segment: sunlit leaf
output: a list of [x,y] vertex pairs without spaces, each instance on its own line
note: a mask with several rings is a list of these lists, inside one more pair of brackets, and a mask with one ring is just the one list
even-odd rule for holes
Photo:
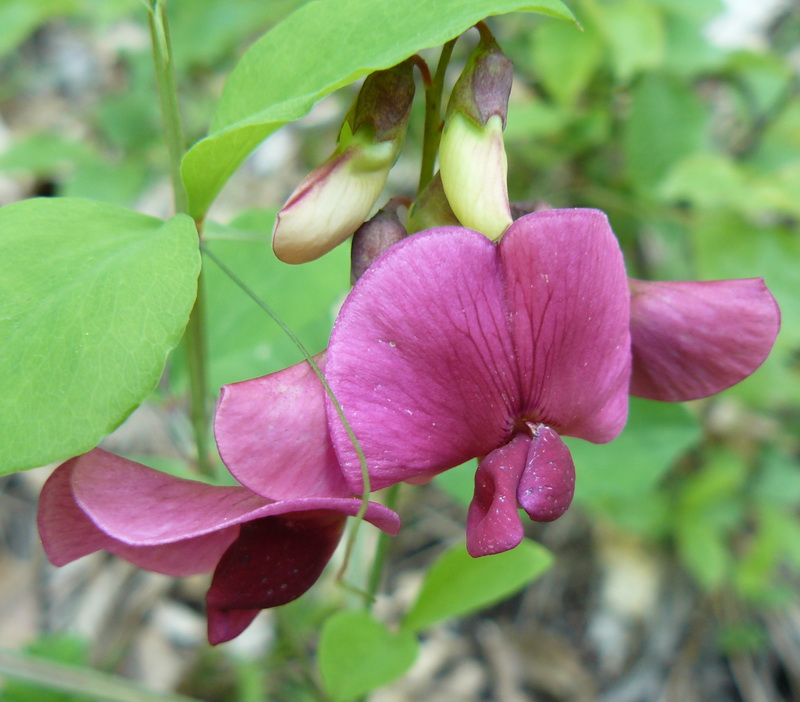
[[229,78],[213,121],[210,136],[197,143],[184,158],[182,172],[195,217],[203,215],[222,186],[253,148],[279,127],[302,116],[322,97],[376,70],[390,67],[422,49],[438,46],[462,33],[478,21],[489,16],[517,11],[536,12],[572,20],[572,13],[558,0],[527,2],[520,0],[444,0],[434,3],[420,3],[409,0],[318,0],[302,7],[256,42],[244,55]]
[[416,636],[410,631],[402,629],[391,633],[384,624],[365,611],[340,611],[326,620],[321,632],[318,652],[320,669],[325,688],[333,702],[343,702],[353,699],[390,682],[406,672],[415,661],[418,647]]
[[451,548],[435,562],[428,571],[417,599],[409,611],[403,623],[404,627],[413,631],[418,631],[448,618],[466,615],[491,605],[515,593],[543,574],[552,564],[553,558],[550,552],[535,542],[525,539],[516,548],[499,554],[477,558],[470,557],[463,543]]
[[117,427],[157,384],[168,354],[181,336],[194,300],[199,263],[196,233],[191,219],[181,215],[166,222],[120,208],[83,199],[31,199],[0,209],[0,393],[4,399],[0,411],[0,473],[23,469],[74,456],[93,447],[108,433]]

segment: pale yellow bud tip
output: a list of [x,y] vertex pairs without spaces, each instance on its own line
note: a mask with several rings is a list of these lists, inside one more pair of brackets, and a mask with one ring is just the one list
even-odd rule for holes
[[492,239],[498,239],[512,222],[507,189],[507,160],[502,137],[502,118],[498,115],[491,116],[483,129],[460,112],[453,112],[448,118],[441,138],[439,158],[441,178],[445,193],[453,211],[463,225],[480,232]]

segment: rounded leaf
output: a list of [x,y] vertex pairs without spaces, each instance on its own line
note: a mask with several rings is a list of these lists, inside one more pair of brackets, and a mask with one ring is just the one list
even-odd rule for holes
[[2,408],[0,412],[0,470],[7,473],[68,458],[92,448],[126,418],[156,386],[169,352],[179,341],[193,305],[200,262],[196,232],[191,218],[180,215],[166,222],[118,207],[80,199],[30,199],[0,209],[0,355]]

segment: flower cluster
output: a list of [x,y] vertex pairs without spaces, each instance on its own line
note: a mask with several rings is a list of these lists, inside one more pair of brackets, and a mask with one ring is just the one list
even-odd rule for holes
[[[424,230],[409,236],[399,218],[397,200],[364,225],[399,149],[414,94],[410,62],[368,78],[342,130],[338,152],[299,187],[280,214],[274,235],[275,252],[294,264],[317,257],[354,233],[353,288],[337,318],[326,355],[317,360],[347,420],[347,426],[307,363],[222,389],[214,430],[222,459],[240,485],[226,487],[181,480],[96,449],[60,466],[43,488],[39,529],[49,558],[58,565],[103,548],[147,569],[174,575],[214,572],[207,598],[210,640],[215,644],[240,634],[260,609],[286,603],[304,593],[317,579],[337,546],[346,517],[360,512],[365,461],[372,491],[403,482],[420,483],[473,457],[480,459],[466,526],[468,552],[477,558],[514,548],[524,536],[519,508],[535,521],[553,521],[568,509],[575,489],[575,467],[562,435],[599,443],[612,441],[626,425],[629,395],[671,402],[708,397],[744,379],[766,359],[778,332],[781,314],[762,279],[701,282],[652,282],[628,279],[620,247],[603,212],[586,209],[549,210],[525,215],[513,222],[507,195],[502,137],[512,68],[492,39],[484,35],[453,93],[441,142],[441,173],[411,208],[409,220],[426,223]],[[399,516],[379,503],[369,503],[363,518],[392,535],[399,529]]]

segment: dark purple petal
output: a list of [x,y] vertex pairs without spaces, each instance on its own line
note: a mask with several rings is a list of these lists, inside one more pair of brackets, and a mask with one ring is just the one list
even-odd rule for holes
[[475,493],[469,508],[467,523],[467,550],[471,556],[476,557],[504,552],[517,546],[524,536],[517,505],[517,486],[526,464],[531,437],[522,433],[516,435],[509,443],[493,451],[480,462],[475,477]]
[[220,642],[239,633],[225,617],[226,613],[243,610],[247,612],[286,604],[305,593],[318,579],[338,544],[346,520],[339,512],[315,511],[256,520],[242,526],[240,536],[223,556],[215,572],[207,597],[209,610],[215,610],[215,620],[209,619],[209,640],[213,643]]
[[514,345],[517,357],[516,375],[519,379],[523,415],[526,420],[551,426],[560,434],[576,436],[595,442],[611,441],[622,429],[626,420],[630,368],[629,297],[624,264],[618,243],[603,213],[595,210],[575,209],[537,212],[520,218],[508,229],[499,246],[507,284]]
[[[244,485],[262,496],[275,500],[317,496],[342,497],[351,495],[337,460],[329,437],[325,406],[325,393],[321,383],[307,361],[263,377],[222,387],[215,419],[215,435],[221,457],[232,474]],[[322,369],[325,364],[324,353],[314,358]]]
[[558,434],[550,428],[543,425],[539,425],[529,446],[526,464],[517,488],[516,496],[519,504],[532,520],[540,522],[552,521],[563,515],[571,504],[575,487],[575,472],[574,465],[570,452]]
[[207,606],[206,610],[208,637],[210,645],[216,645],[231,640],[243,632],[261,611],[261,609],[223,609]]
[[[505,299],[495,245],[479,233],[461,228],[443,228],[414,235],[391,248],[364,274],[344,304],[331,337],[326,375],[366,455],[374,489],[423,473],[443,470],[502,445],[510,436],[518,401],[513,352],[508,333]],[[357,455],[332,406],[328,408],[334,446],[352,490],[361,490],[361,472]]]
[[650,282],[631,279],[631,325],[633,360],[631,394],[650,399],[665,401],[686,401],[715,394],[743,380],[758,368],[770,352],[780,327],[780,312],[777,304],[761,278],[752,279],[693,282]]

